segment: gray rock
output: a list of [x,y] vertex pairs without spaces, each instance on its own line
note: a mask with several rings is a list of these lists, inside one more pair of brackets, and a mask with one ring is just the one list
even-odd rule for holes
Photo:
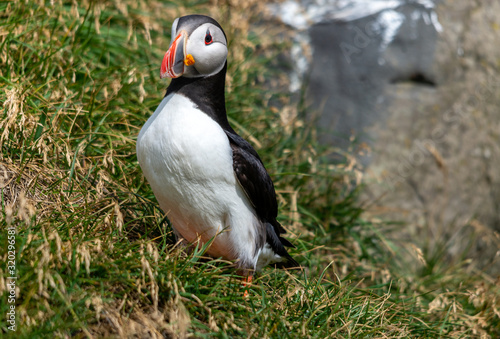
[[366,177],[372,198],[382,197],[371,212],[385,219],[405,221],[406,227],[401,233],[416,241],[431,253],[437,253],[441,250],[451,260],[458,260],[467,248],[469,258],[473,258],[478,265],[491,272],[499,272],[500,228],[500,80],[498,66],[500,52],[492,41],[500,41],[500,17],[491,14],[500,12],[500,4],[492,1],[477,3],[446,0],[437,10],[444,31],[438,36],[431,72],[436,86],[424,88],[413,83],[385,85],[384,96],[388,102],[386,119],[376,123],[369,128],[372,135],[377,135],[372,147],[373,160],[366,170]]
[[353,133],[360,142],[370,142],[377,137],[367,132],[366,128],[387,120],[387,107],[389,98],[384,93],[386,86],[394,83],[411,82],[423,86],[434,86],[435,81],[432,75],[432,68],[437,34],[436,29],[429,18],[434,11],[417,4],[406,4],[348,22],[336,20],[314,24],[309,30],[313,53],[307,89],[307,95],[313,111],[320,111],[319,124],[322,129],[321,140],[345,148],[350,144],[350,138]]
[[[328,9],[321,11],[311,5],[312,1],[300,3],[306,14],[296,20],[298,9],[289,10],[293,15],[283,20],[296,28],[297,41],[310,44],[312,51],[308,66],[295,67],[295,77],[303,80],[312,115],[317,113],[322,142],[345,148],[349,145],[351,136],[370,145],[372,155],[361,159],[365,166],[366,197],[374,202],[367,216],[403,221],[406,226],[397,235],[402,239],[407,239],[430,253],[439,253],[457,261],[468,247],[467,255],[487,271],[500,272],[500,244],[500,48],[500,2],[494,1],[443,0],[436,9],[431,1],[330,1],[325,2]],[[377,11],[368,4],[381,7]],[[299,59],[305,56],[295,53]]]

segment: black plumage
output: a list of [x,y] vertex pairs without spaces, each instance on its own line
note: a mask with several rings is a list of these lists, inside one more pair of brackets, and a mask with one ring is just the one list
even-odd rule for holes
[[233,154],[233,168],[239,182],[255,209],[257,215],[267,229],[259,231],[261,237],[257,239],[256,248],[261,248],[264,242],[270,245],[273,251],[286,260],[275,265],[279,267],[298,267],[299,265],[288,253],[284,247],[294,247],[289,241],[281,237],[286,231],[277,220],[278,208],[274,185],[257,152],[247,141],[237,134],[228,122],[225,104],[225,79],[227,68],[227,61],[221,71],[213,76],[189,78],[181,77],[173,79],[167,89],[166,96],[174,92],[184,95],[194,102],[198,108],[218,123],[227,135]]

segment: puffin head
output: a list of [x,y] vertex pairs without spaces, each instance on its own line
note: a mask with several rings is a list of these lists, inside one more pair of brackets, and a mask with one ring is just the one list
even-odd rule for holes
[[208,16],[198,15],[189,15],[175,19],[172,26],[172,40],[170,46],[163,59],[160,72],[160,77],[177,78],[181,76],[190,78],[211,76],[221,71],[226,62],[228,50],[227,49],[227,40],[224,32],[218,22]]

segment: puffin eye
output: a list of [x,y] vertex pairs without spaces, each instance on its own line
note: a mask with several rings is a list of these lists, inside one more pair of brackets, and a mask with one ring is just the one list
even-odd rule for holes
[[213,41],[212,35],[211,35],[209,30],[207,29],[206,35],[205,38],[205,45],[208,45],[212,43]]

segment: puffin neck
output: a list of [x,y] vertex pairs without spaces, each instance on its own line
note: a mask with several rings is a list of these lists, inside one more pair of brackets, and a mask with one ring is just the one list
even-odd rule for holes
[[172,93],[181,94],[194,102],[197,107],[221,125],[223,129],[232,131],[227,119],[225,104],[225,79],[227,68],[227,61],[226,63],[220,72],[212,76],[191,78],[181,77],[173,79],[167,89],[165,96],[167,96]]

